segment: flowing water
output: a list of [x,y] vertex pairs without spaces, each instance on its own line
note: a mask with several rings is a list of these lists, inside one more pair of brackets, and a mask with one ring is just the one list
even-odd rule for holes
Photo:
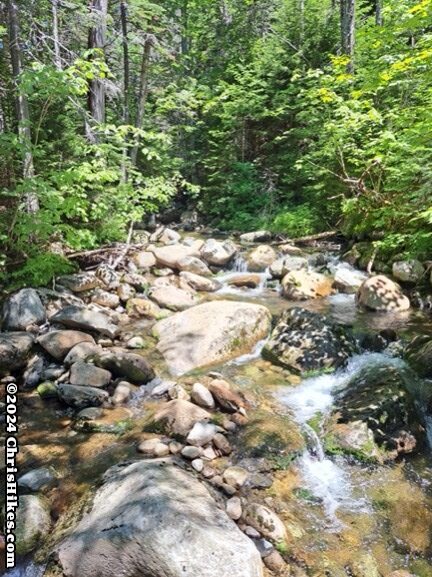
[[[282,468],[276,475],[268,498],[279,499],[292,537],[289,544],[292,558],[310,569],[315,577],[379,577],[370,571],[356,572],[353,568],[359,558],[362,564],[366,555],[372,555],[377,562],[381,576],[386,577],[395,569],[407,568],[417,577],[432,577],[430,534],[432,527],[432,479],[431,460],[428,452],[391,466],[361,464],[345,458],[326,455],[318,425],[334,407],[335,392],[341,389],[364,367],[376,366],[403,367],[403,361],[386,353],[366,352],[351,358],[346,367],[334,373],[294,381],[286,372],[263,361],[261,355],[266,339],[256,345],[253,351],[215,369],[237,386],[258,394],[264,405],[277,412],[288,413],[303,432],[307,448],[287,469]],[[80,497],[111,464],[133,457],[142,429],[140,424],[146,413],[147,393],[143,388],[134,397],[127,408],[136,424],[131,432],[118,438],[105,434],[84,435],[70,430],[70,417],[61,406],[53,405],[47,407],[31,394],[26,401],[31,410],[22,431],[27,445],[31,447],[34,466],[52,465],[61,473],[72,478],[71,482],[55,495],[59,503],[59,514],[73,500]],[[249,275],[245,258],[241,255],[235,259],[232,269],[219,274],[217,278],[223,285],[214,297],[255,302],[266,306],[276,315],[288,307],[299,306],[328,315],[334,321],[354,328],[357,334],[375,334],[384,329],[394,329],[403,337],[419,334],[432,334],[432,326],[428,317],[419,311],[382,315],[360,311],[356,306],[353,294],[336,294],[326,299],[295,303],[280,298],[278,286],[268,282],[269,272],[259,273],[260,281],[256,288],[239,288],[228,284],[236,276]],[[44,568],[27,560],[14,570],[7,573],[7,577],[41,577]],[[362,274],[332,258],[327,259],[327,268],[334,273],[342,268],[346,274]],[[163,378],[170,378],[161,359],[151,351],[149,358]],[[135,324],[136,333],[147,330],[146,325]],[[428,434],[432,444],[432,422],[428,422]],[[48,447],[48,451],[38,453],[37,448]],[[58,419],[53,419],[53,409],[57,411]]]

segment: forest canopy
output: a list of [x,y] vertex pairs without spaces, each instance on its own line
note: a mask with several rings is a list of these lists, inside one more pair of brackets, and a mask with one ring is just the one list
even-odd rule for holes
[[428,258],[432,244],[432,0],[135,0],[0,0],[0,243],[3,282],[42,284],[71,267],[62,254],[124,239],[133,225],[175,203],[196,210],[205,223],[220,229],[245,231],[264,227],[291,237],[337,228],[348,238],[369,241],[382,258],[398,255]]

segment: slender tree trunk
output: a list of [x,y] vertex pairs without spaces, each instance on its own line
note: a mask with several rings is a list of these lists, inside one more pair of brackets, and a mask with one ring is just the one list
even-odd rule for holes
[[350,73],[354,73],[354,59],[355,37],[355,0],[340,0],[340,19],[342,52],[350,58],[347,68]]
[[[127,4],[125,0],[121,0],[120,5],[121,32],[122,36],[123,58],[123,124],[128,125],[129,123],[129,82],[130,74],[129,51],[128,34],[127,11]],[[127,182],[128,178],[127,163],[128,155],[126,143],[123,150],[122,173],[122,182]]]
[[120,3],[122,37],[123,55],[123,121],[125,124],[129,124],[129,82],[130,74],[129,51],[128,37],[127,14],[127,3],[123,0]]
[[187,54],[189,49],[188,36],[188,0],[183,0],[183,6],[181,10],[182,22],[181,45],[181,51],[183,55]]
[[[90,0],[90,10],[95,21],[89,31],[88,40],[88,49],[98,49],[104,52],[106,41],[106,23],[108,7],[108,0]],[[89,113],[96,124],[103,124],[105,121],[105,89],[103,81],[99,78],[95,78],[89,82],[88,103]]]
[[375,11],[375,17],[377,26],[383,26],[383,22],[382,5],[382,0],[376,0]]
[[305,0],[298,0],[299,23],[299,49],[301,50],[303,49],[305,34]]
[[[141,129],[143,125],[146,104],[148,95],[150,62],[153,42],[151,34],[148,34],[144,44],[141,66],[140,77],[138,103],[135,125],[136,129]],[[133,165],[136,166],[139,146],[139,141],[138,139],[131,152],[131,160]]]
[[232,22],[232,16],[225,0],[221,0],[220,9],[221,16],[223,23],[227,26],[231,24]]
[[[16,104],[18,123],[18,129],[19,139],[23,149],[23,176],[24,180],[33,178],[35,174],[32,150],[31,129],[31,124],[27,96],[21,88],[20,78],[22,71],[22,58],[20,46],[20,33],[17,4],[15,0],[8,0],[9,38],[9,44],[13,75],[16,86]],[[37,196],[34,192],[28,191],[25,197],[26,209],[28,213],[36,213],[39,209],[39,204]]]
[[52,0],[52,27],[53,31],[54,51],[54,60],[57,70],[62,70],[61,55],[59,33],[58,5],[58,0]]

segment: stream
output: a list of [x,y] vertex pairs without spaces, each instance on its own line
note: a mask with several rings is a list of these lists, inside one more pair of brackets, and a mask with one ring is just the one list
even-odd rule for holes
[[[306,569],[305,575],[317,577],[387,577],[393,570],[404,568],[417,577],[432,577],[430,538],[432,514],[432,461],[427,448],[417,455],[386,465],[360,463],[340,455],[327,455],[320,433],[320,427],[334,406],[336,393],[365,367],[403,367],[405,363],[390,350],[382,352],[365,352],[352,356],[345,367],[333,373],[301,379],[288,383],[284,371],[261,359],[264,339],[252,351],[213,369],[244,391],[259,392],[259,396],[270,409],[289,416],[302,431],[307,447],[290,465],[277,471],[269,496],[280,503],[291,534],[289,545],[290,557]],[[97,434],[86,437],[69,429],[70,418],[67,411],[57,411],[57,420],[51,418],[52,410],[41,405],[34,395],[29,394],[25,402],[27,407],[37,407],[22,429],[26,445],[34,447],[51,447],[48,453],[40,452],[43,458],[70,479],[57,494],[58,515],[76,498],[83,494],[97,476],[114,463],[134,456],[133,435],[140,430],[140,418],[145,411],[142,397],[136,395],[126,408],[136,421],[136,429],[123,438]],[[246,301],[265,305],[275,315],[290,307],[300,306],[312,311],[326,314],[333,321],[353,328],[356,334],[374,334],[385,329],[393,329],[405,340],[417,334],[432,333],[432,325],[428,316],[418,310],[395,314],[381,314],[362,311],[356,307],[354,295],[338,293],[327,298],[300,302],[291,302],[281,298],[279,285],[272,280],[268,271],[259,273],[260,283],[254,288],[237,288],[228,283],[235,277],[248,274],[246,259],[241,255],[236,257],[231,269],[220,273],[216,277],[223,287],[211,297]],[[44,568],[28,561],[6,573],[7,577],[42,577]],[[349,274],[363,274],[338,260],[336,255],[329,255],[327,267],[333,272],[340,266]],[[159,356],[150,357],[162,378],[170,378]],[[367,568],[372,557],[381,573]],[[134,327],[137,334],[145,329],[138,321]],[[194,372],[194,380],[207,373],[203,370]],[[432,425],[427,433],[432,441]],[[311,421],[319,424],[312,428]]]

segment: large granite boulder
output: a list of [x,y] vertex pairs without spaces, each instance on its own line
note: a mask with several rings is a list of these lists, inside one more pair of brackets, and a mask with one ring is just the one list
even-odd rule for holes
[[237,252],[238,249],[234,243],[228,240],[223,242],[220,242],[214,239],[208,239],[200,250],[201,256],[208,264],[221,267],[226,265],[230,262]]
[[97,491],[90,509],[79,523],[58,547],[56,554],[62,573],[67,577],[135,577],[139,576],[152,577],[262,577],[263,573],[260,556],[255,546],[215,502],[205,487],[194,477],[172,464],[171,460],[147,460],[110,468],[104,476],[104,484]]
[[158,349],[163,355],[172,374],[180,375],[197,368],[225,361],[239,356],[252,350],[255,344],[266,336],[270,330],[271,316],[269,311],[263,306],[241,302],[225,301],[214,301],[199,305],[182,312],[173,315],[157,323],[154,328],[155,335],[159,338]]
[[36,290],[30,288],[26,288],[8,297],[3,306],[3,311],[2,326],[3,330],[16,331],[24,331],[29,325],[39,325],[45,322],[46,318],[46,312],[41,300]]
[[417,387],[415,375],[399,361],[391,361],[381,360],[375,363],[371,356],[371,361],[352,377],[350,381],[337,393],[335,401],[338,415],[338,422],[343,423],[364,422],[373,433],[375,442],[392,458],[415,451],[424,440],[424,431],[415,401]]
[[392,274],[398,281],[406,283],[414,284],[419,282],[425,274],[425,270],[421,262],[417,260],[408,260],[406,261],[398,261],[393,263],[392,268]]
[[326,297],[330,295],[332,291],[332,286],[333,280],[329,277],[320,273],[306,270],[296,270],[286,274],[282,280],[282,296],[290,300],[298,301]]
[[276,252],[271,246],[267,245],[260,245],[253,250],[247,257],[248,270],[252,272],[262,272],[272,265],[272,263],[276,260],[277,256]]
[[399,312],[408,310],[410,307],[410,301],[402,292],[399,286],[390,279],[383,275],[377,275],[365,280],[357,292],[357,301],[360,306],[378,312]]
[[326,369],[336,368],[346,363],[348,359],[356,350],[356,344],[348,329],[330,322],[325,316],[299,308],[293,308],[285,311],[280,318],[272,333],[269,341],[263,349],[263,356],[272,362],[295,372],[303,373],[309,371],[318,371]]

